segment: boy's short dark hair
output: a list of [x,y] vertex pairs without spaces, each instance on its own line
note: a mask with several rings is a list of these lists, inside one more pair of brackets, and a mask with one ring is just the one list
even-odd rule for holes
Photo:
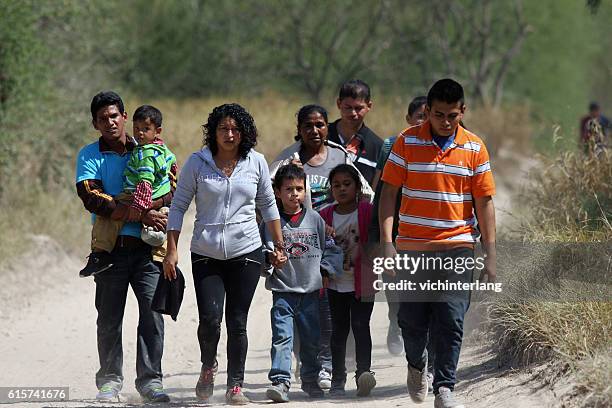
[[462,106],[464,103],[464,94],[463,87],[457,82],[449,78],[447,78],[436,81],[429,91],[427,97],[427,105],[431,108],[433,101],[444,102],[448,104],[453,104],[460,102]]
[[285,179],[286,180],[303,180],[305,188],[306,184],[306,175],[303,169],[294,163],[292,163],[279,167],[275,175],[274,179],[273,184],[276,189],[280,190]]
[[125,112],[124,108],[124,104],[121,98],[118,94],[113,91],[102,91],[95,95],[92,100],[90,108],[93,121],[94,119],[95,121],[97,112],[102,108],[108,106],[115,105],[118,109],[121,114]]
[[133,115],[132,121],[144,121],[148,119],[158,128],[162,126],[162,115],[161,111],[153,106],[149,105],[142,105],[136,109]]
[[427,97],[425,96],[417,96],[409,103],[408,110],[408,116],[412,116],[414,112],[418,110],[421,106],[426,104],[427,102]]
[[339,95],[339,99],[341,100],[345,98],[362,99],[369,103],[371,97],[370,88],[368,84],[361,80],[357,79],[353,80],[350,80],[342,84],[340,88]]

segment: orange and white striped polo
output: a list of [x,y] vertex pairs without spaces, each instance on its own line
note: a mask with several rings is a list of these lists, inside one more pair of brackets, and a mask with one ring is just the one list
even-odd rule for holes
[[402,200],[399,215],[399,228],[396,240],[397,248],[404,250],[428,250],[440,248],[446,249],[461,246],[472,246],[478,234],[474,227],[476,222],[473,210],[473,198],[495,195],[495,187],[490,165],[488,153],[484,144],[479,137],[460,126],[457,129],[454,140],[446,150],[442,151],[432,138],[429,120],[420,125],[408,128],[401,132],[394,144],[383,171],[382,181],[397,187],[402,187]]

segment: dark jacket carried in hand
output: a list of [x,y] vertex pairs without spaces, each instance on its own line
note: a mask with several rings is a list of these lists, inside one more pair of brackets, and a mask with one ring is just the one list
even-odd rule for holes
[[151,306],[152,310],[162,314],[170,315],[174,321],[176,321],[183,298],[185,286],[185,280],[183,275],[177,265],[176,270],[176,279],[172,280],[165,279],[163,273],[161,273],[158,282]]

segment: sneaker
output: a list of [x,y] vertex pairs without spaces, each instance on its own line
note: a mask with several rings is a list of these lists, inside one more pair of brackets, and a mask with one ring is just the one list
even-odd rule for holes
[[409,364],[408,365],[407,384],[408,392],[413,402],[419,403],[423,402],[427,396],[428,392],[427,373],[427,363],[426,361],[424,367],[421,371],[413,367]]
[[230,405],[246,405],[251,401],[243,394],[241,386],[236,385],[231,388],[227,389],[225,397],[226,399],[226,403]]
[[401,335],[401,332],[397,326],[393,327],[393,324],[390,324],[387,335],[387,347],[390,354],[395,355],[399,355],[403,353],[404,349],[403,339]]
[[100,387],[97,395],[96,396],[96,400],[103,402],[119,402],[119,389],[111,384],[105,384]]
[[288,391],[289,393],[289,384],[282,382],[276,382],[269,386],[266,392],[266,397],[272,400],[272,401],[280,403],[285,402],[289,402]]
[[142,398],[145,403],[155,403],[170,402],[170,397],[164,392],[162,387],[152,388],[147,390],[141,394]]
[[80,271],[79,276],[83,278],[85,277],[94,276],[101,272],[105,271],[109,269],[113,266],[111,253],[106,252],[92,252],[88,257],[88,261],[86,266]]
[[318,384],[321,389],[326,390],[331,388],[331,384],[332,378],[331,373],[330,373],[324,369],[321,369],[318,376]]
[[375,373],[371,371],[362,372],[356,380],[357,386],[357,397],[365,397],[369,396],[371,391],[376,385],[376,380],[374,375]]
[[218,365],[216,361],[213,367],[208,367],[202,366],[200,376],[195,388],[196,396],[201,400],[207,400],[213,394],[214,382],[218,369]]
[[345,385],[346,381],[344,379],[340,381],[341,380],[333,380],[332,378],[331,387],[329,393],[330,397],[336,398],[340,398],[345,396],[346,392],[345,391]]
[[434,377],[433,373],[429,372],[427,373],[428,391],[429,393],[433,393],[433,383]]
[[446,387],[440,387],[434,401],[434,408],[465,408],[465,405],[458,402],[454,399],[452,391]]
[[324,394],[324,392],[320,387],[317,382],[302,382],[301,387],[302,390],[312,398],[323,398]]

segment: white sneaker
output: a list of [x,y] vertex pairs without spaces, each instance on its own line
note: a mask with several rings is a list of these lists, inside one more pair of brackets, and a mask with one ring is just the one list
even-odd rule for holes
[[434,375],[430,372],[428,372],[427,375],[428,387],[428,391],[429,393],[433,393],[433,387]]
[[440,387],[434,401],[434,408],[465,408],[465,405],[460,403],[455,400],[452,392],[449,388],[445,387]]
[[332,379],[331,374],[324,369],[321,369],[318,376],[318,384],[320,388],[326,390],[331,388],[331,381]]

